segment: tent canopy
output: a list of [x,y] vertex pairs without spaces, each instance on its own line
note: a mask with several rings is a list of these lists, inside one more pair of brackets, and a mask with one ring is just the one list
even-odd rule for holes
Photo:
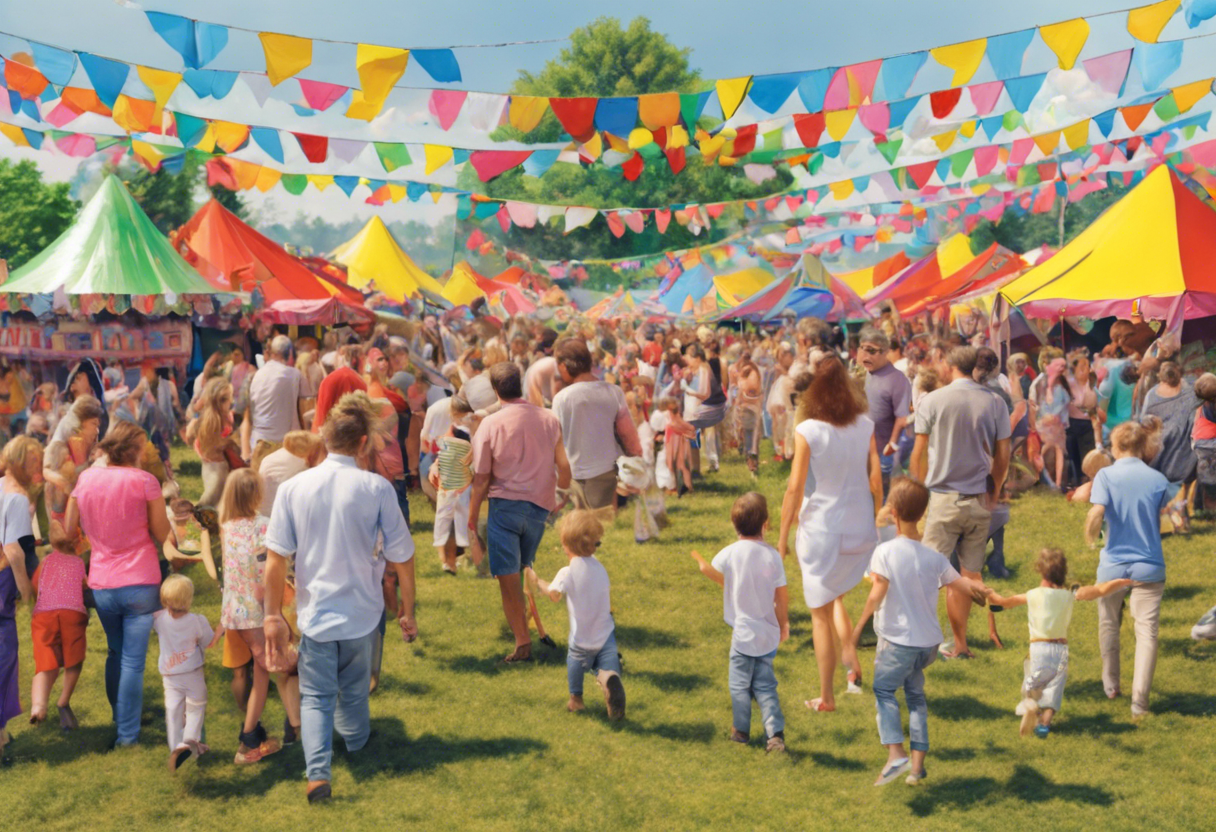
[[758,267],[751,267],[730,274],[715,276],[713,280],[713,284],[721,299],[727,307],[735,306],[759,292],[772,283],[776,278],[774,274],[765,269]]
[[1162,164],[1055,255],[1004,287],[1001,296],[1030,316],[1054,319],[1067,315],[1088,317],[1129,316],[1132,302],[1140,301],[1140,313],[1146,317],[1172,317],[1171,313],[1180,310],[1185,317],[1205,317],[1216,312],[1216,213],[1191,192]]
[[907,267],[911,262],[905,252],[901,250],[893,256],[886,259],[870,267],[849,272],[835,275],[836,278],[843,282],[858,295],[864,295]]
[[116,176],[108,174],[98,191],[67,230],[44,250],[15,272],[3,283],[3,292],[14,293],[46,294],[61,290],[68,294],[162,295],[169,294],[215,294],[218,290],[207,282],[175,251],[167,238],[155,227]]
[[399,302],[411,297],[428,296],[432,299],[442,297],[443,287],[417,265],[400,246],[379,216],[373,216],[359,233],[331,253],[331,259],[347,267],[349,285],[362,289],[374,281],[376,287],[389,298]]
[[867,308],[874,309],[883,302],[892,301],[902,312],[902,307],[922,298],[944,279],[952,276],[974,261],[975,257],[971,251],[969,237],[957,233],[941,243],[932,253],[912,264],[866,294],[864,298]]
[[[795,286],[800,288],[807,287],[828,290],[833,297],[832,307],[823,317],[828,320],[868,320],[872,317],[867,311],[860,297],[844,282],[826,270],[819,258],[805,252],[790,273],[795,275]],[[799,293],[796,288],[793,296],[786,304],[786,309],[794,309],[798,317],[817,316],[812,310],[801,314],[793,305],[797,303],[805,303],[807,308],[819,309],[821,298],[819,294]]]
[[945,305],[964,295],[970,295],[984,287],[989,287],[990,291],[1014,278],[1025,266],[1024,260],[1015,253],[994,242],[990,247],[953,275],[922,291],[905,295],[895,299],[899,313],[906,315],[912,315]]
[[176,249],[216,290],[251,292],[256,289],[261,292],[267,305],[286,300],[326,300],[337,295],[346,302],[362,305],[362,295],[354,288],[319,278],[305,264],[231,213],[213,198],[171,237]]
[[673,282],[667,290],[659,295],[658,299],[670,312],[678,315],[688,313],[708,294],[714,289],[714,276],[704,264],[697,264],[684,272]]

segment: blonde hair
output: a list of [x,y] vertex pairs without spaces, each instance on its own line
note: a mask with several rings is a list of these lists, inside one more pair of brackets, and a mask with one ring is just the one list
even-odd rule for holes
[[172,574],[165,579],[160,588],[160,599],[162,606],[171,611],[180,612],[188,612],[191,606],[194,593],[193,582],[183,574]]
[[308,459],[322,447],[322,439],[309,431],[299,430],[289,432],[284,436],[282,447],[287,449],[290,454],[301,458]]
[[43,446],[39,441],[30,436],[22,435],[14,438],[5,445],[2,452],[5,472],[15,480],[23,489],[27,489],[32,483],[32,479],[27,470],[27,463],[31,452],[41,461],[43,453]]
[[380,421],[379,408],[373,404],[365,392],[357,391],[343,396],[329,412],[322,430],[322,434],[326,444],[332,452],[345,455],[353,455],[359,451],[360,441],[371,434]]
[[225,378],[217,377],[207,382],[202,395],[200,404],[201,415],[197,422],[196,435],[199,448],[204,456],[211,456],[225,444],[223,433],[225,422],[220,403],[227,401],[231,406],[233,393],[231,384]]
[[604,534],[603,526],[594,511],[586,510],[576,510],[565,516],[560,524],[560,536],[563,547],[576,556],[587,557],[594,555]]
[[1136,422],[1125,422],[1117,426],[1112,432],[1110,437],[1112,448],[1132,456],[1138,457],[1147,463],[1151,461],[1161,449],[1160,437],[1161,423],[1158,418],[1155,423],[1147,425]]
[[265,439],[259,439],[253,451],[249,467],[256,472],[260,472],[260,467],[265,458],[283,446],[282,445]]
[[226,481],[220,501],[219,512],[220,523],[224,524],[231,520],[255,517],[261,504],[262,490],[260,478],[252,468],[242,468],[230,473]]
[[1083,459],[1082,464],[1082,472],[1092,480],[1099,471],[1113,464],[1113,459],[1107,451],[1103,449],[1095,449],[1088,452]]

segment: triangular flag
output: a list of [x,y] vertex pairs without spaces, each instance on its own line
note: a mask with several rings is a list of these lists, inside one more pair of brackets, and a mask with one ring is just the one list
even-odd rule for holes
[[480,181],[485,182],[491,180],[506,171],[523,164],[532,153],[528,151],[491,151],[476,151],[471,154],[470,161],[477,174]]
[[1212,89],[1214,79],[1209,78],[1182,86],[1173,88],[1172,93],[1180,113],[1186,113]]
[[793,114],[793,120],[796,131],[804,147],[811,148],[817,147],[826,125],[825,115],[821,112],[804,114]]
[[793,72],[771,75],[762,75],[754,76],[748,95],[753,104],[765,112],[771,114],[776,112],[791,95],[801,79],[803,73]]
[[1120,108],[1120,111],[1123,116],[1125,123],[1130,130],[1136,131],[1153,108],[1155,102],[1151,102],[1143,104],[1130,106]]
[[74,52],[56,48],[31,40],[29,43],[36,67],[41,74],[52,84],[62,87],[70,84],[76,67],[76,56]]
[[1158,101],[1152,110],[1162,122],[1168,122],[1180,115],[1180,111],[1175,102],[1172,94],[1165,96]]
[[974,158],[977,177],[983,177],[989,174],[994,168],[998,160],[998,146],[994,145],[990,145],[980,147],[975,149]]
[[729,120],[738,108],[746,96],[752,81],[752,76],[744,76],[736,78],[718,80],[715,85],[721,107],[725,119]]
[[1058,147],[1061,131],[1055,131],[1033,137],[1034,143],[1044,155],[1049,155],[1055,152],[1056,148]]
[[1183,52],[1183,41],[1176,40],[1150,44],[1140,44],[1134,49],[1133,60],[1140,74],[1145,92],[1159,89],[1169,77],[1180,68]]
[[325,111],[341,98],[347,91],[349,87],[325,82],[304,79],[297,79],[302,94],[309,108],[318,111]]
[[462,81],[460,68],[453,51],[449,49],[415,49],[413,55],[415,60],[431,77],[436,83],[453,83]]
[[1021,113],[1025,113],[1030,107],[1035,97],[1041,89],[1046,78],[1046,73],[1009,79],[1004,82],[1005,89],[1015,109]]
[[356,65],[362,89],[355,94],[346,116],[370,121],[378,115],[394,86],[404,73],[408,63],[410,50],[359,43],[356,52]]
[[453,149],[447,146],[424,144],[425,162],[425,173],[429,175],[440,169],[453,159]]
[[1071,70],[1085,44],[1090,30],[1088,22],[1083,17],[1071,20],[1039,27],[1039,33],[1045,43],[1057,57],[1059,68],[1063,70]]
[[858,116],[864,127],[877,137],[884,137],[890,126],[890,109],[885,101],[861,106],[858,110]]
[[937,91],[930,94],[931,109],[934,117],[940,120],[946,118],[951,114],[961,98],[962,88],[955,88]]
[[160,123],[156,117],[156,102],[143,99],[135,99],[120,94],[113,108],[113,120],[128,133],[160,132]]
[[346,163],[351,163],[360,155],[368,143],[362,140],[330,138],[329,143],[330,156]]
[[939,150],[945,152],[954,142],[958,131],[954,130],[948,132],[931,136]]
[[429,112],[436,117],[442,130],[446,131],[450,129],[458,116],[468,95],[467,91],[457,90],[434,89],[431,93],[428,105]]
[[525,133],[530,132],[538,126],[549,105],[549,100],[545,97],[523,96],[512,95],[508,111],[508,120],[513,127]]
[[276,129],[264,127],[252,127],[250,131],[251,138],[266,154],[280,164],[284,162],[284,157],[279,133]]
[[1066,143],[1070,149],[1075,150],[1088,144],[1089,126],[1090,122],[1089,118],[1063,129],[1063,136]]
[[137,66],[137,73],[140,79],[149,89],[153,93],[157,110],[162,110],[167,104],[174,91],[182,80],[182,75],[178,73],[155,69],[149,67]]
[[80,52],[79,58],[100,100],[112,109],[118,96],[121,93],[130,69],[129,65],[94,55],[90,53]]
[[1121,96],[1132,57],[1132,49],[1119,52],[1082,61],[1084,68],[1092,81],[1097,84],[1107,93],[1116,96]]
[[637,123],[638,101],[637,97],[614,97],[600,99],[596,108],[594,122],[596,129],[618,137],[627,137]]
[[1181,5],[1181,0],[1164,0],[1154,4],[1130,10],[1128,14],[1127,29],[1132,36],[1141,41],[1151,43],[1157,42],[1162,31]]
[[885,58],[883,59],[880,75],[884,96],[888,100],[900,99],[905,97],[917,74],[928,58],[928,52],[918,52]]
[[328,137],[297,133],[291,133],[298,141],[301,150],[310,163],[321,163],[327,160],[328,152]]
[[412,160],[406,145],[398,143],[375,142],[374,146],[383,168],[388,173],[398,168],[410,165]]
[[587,142],[595,133],[594,119],[598,99],[590,97],[567,98],[551,97],[548,104],[565,131],[578,142]]
[[1004,83],[1000,80],[968,86],[968,91],[976,111],[976,115],[981,117],[989,115],[995,106],[1004,88]]
[[49,85],[48,79],[35,69],[11,60],[4,60],[4,67],[5,84],[9,90],[16,93],[23,99],[31,100],[41,95]]
[[[678,174],[684,169],[686,162],[686,149],[683,145],[679,147],[668,147],[664,152],[671,170],[673,174]],[[660,228],[661,234],[665,228],[665,222]]]
[[266,73],[272,85],[276,86],[284,80],[295,75],[311,64],[313,44],[312,39],[288,35],[262,32],[258,35],[263,47],[265,57]]
[[888,164],[893,164],[904,139],[900,138],[891,141],[875,143],[877,148]]
[[644,126],[652,131],[676,125],[680,117],[680,95],[676,93],[658,93],[639,96],[638,101],[638,116]]
[[838,141],[842,140],[848,132],[853,122],[857,112],[856,107],[843,110],[829,111],[824,114],[827,131],[833,140]]
[[1024,56],[1035,35],[1035,29],[1028,29],[988,38],[987,49],[987,59],[997,79],[1004,80],[1021,76]]
[[1097,115],[1092,118],[1093,123],[1098,126],[1100,133],[1104,138],[1108,137],[1113,127],[1114,120],[1117,110],[1111,109]]
[[930,50],[930,54],[939,64],[954,71],[952,86],[963,86],[969,82],[977,70],[985,54],[987,41],[984,37],[976,40],[940,47]]

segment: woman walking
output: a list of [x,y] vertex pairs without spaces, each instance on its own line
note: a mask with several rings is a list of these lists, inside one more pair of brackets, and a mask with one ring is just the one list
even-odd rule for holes
[[190,427],[190,436],[193,440],[194,448],[200,459],[203,483],[203,492],[198,501],[198,505],[217,506],[221,497],[225,482],[235,460],[239,459],[239,448],[233,438],[233,389],[230,383],[221,376],[207,382],[200,401],[201,416]]
[[872,421],[868,416],[868,403],[838,357],[829,353],[818,362],[812,383],[803,394],[800,411],[803,420],[795,427],[794,458],[782,509],[778,550],[784,558],[791,528],[797,519],[796,553],[802,569],[805,600],[812,613],[814,648],[820,676],[820,695],[805,704],[814,711],[835,711],[833,681],[837,659],[836,637],[840,638],[843,663],[848,667],[851,687],[860,682],[860,665],[851,639],[852,625],[840,599],[862,580],[877,542],[875,517],[882,503],[881,470]]
[[[19,693],[18,640],[15,618],[18,600],[33,601],[31,577],[37,565],[36,557],[30,563],[25,554],[33,551],[32,513],[27,488],[39,467],[39,454],[28,455],[15,453],[16,460],[8,460],[9,448],[5,447],[6,462],[12,467],[0,485],[0,565],[0,756],[9,740],[5,727],[8,721],[22,713]],[[19,437],[11,443],[32,443],[36,448],[36,441],[25,437]]]

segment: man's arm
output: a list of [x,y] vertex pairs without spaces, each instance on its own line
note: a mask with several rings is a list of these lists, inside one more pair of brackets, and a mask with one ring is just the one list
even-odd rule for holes
[[998,594],[995,590],[988,588],[985,593],[990,604],[997,605],[1008,609],[1014,607],[1023,605],[1027,603],[1026,595],[1022,594],[1009,597],[1004,597]]
[[570,487],[572,479],[572,471],[563,442],[559,439],[555,447],[555,464],[557,468],[557,485],[558,489],[565,490]]
[[408,643],[414,641],[418,634],[418,628],[414,616],[416,591],[414,559],[410,557],[408,561],[391,563],[396,574],[400,596],[398,619],[404,640]]
[[1091,586],[1085,586],[1078,588],[1075,594],[1076,599],[1082,601],[1095,600],[1106,596],[1119,589],[1134,585],[1134,580],[1124,578],[1104,582]]
[[716,583],[720,586],[724,586],[724,575],[703,558],[695,549],[690,552],[691,557],[696,561],[702,574]]
[[643,451],[641,441],[634,423],[627,406],[623,406],[618,412],[615,423],[616,434],[621,443],[625,456],[636,457],[642,456]]
[[263,627],[267,652],[267,668],[272,671],[285,669],[286,661],[286,651],[290,634],[289,628],[281,614],[282,602],[287,572],[287,558],[275,551],[268,548],[264,570],[263,584],[264,590],[264,620]]
[[928,449],[929,435],[917,433],[909,464],[909,473],[913,478],[924,482],[927,476],[928,460]]
[[897,452],[900,439],[907,425],[908,419],[907,415],[896,419],[889,440],[882,450],[882,456],[888,456]]
[[1092,547],[1096,546],[1101,533],[1104,520],[1105,508],[1103,505],[1096,504],[1091,506],[1086,518],[1085,531],[1085,537],[1087,544]]
[[960,577],[946,584],[946,587],[952,589],[957,592],[968,594],[977,605],[984,606],[987,604],[987,592],[988,588],[980,581],[975,580],[963,577]]
[[552,588],[551,583],[539,578],[537,574],[531,566],[526,567],[526,575],[529,582],[533,588],[533,596],[538,591],[547,596],[554,602],[561,602],[563,595],[560,590]]
[[990,496],[994,501],[998,498],[1003,487],[1009,468],[1011,453],[1011,442],[1009,438],[997,440],[994,450],[991,471],[994,486]]

